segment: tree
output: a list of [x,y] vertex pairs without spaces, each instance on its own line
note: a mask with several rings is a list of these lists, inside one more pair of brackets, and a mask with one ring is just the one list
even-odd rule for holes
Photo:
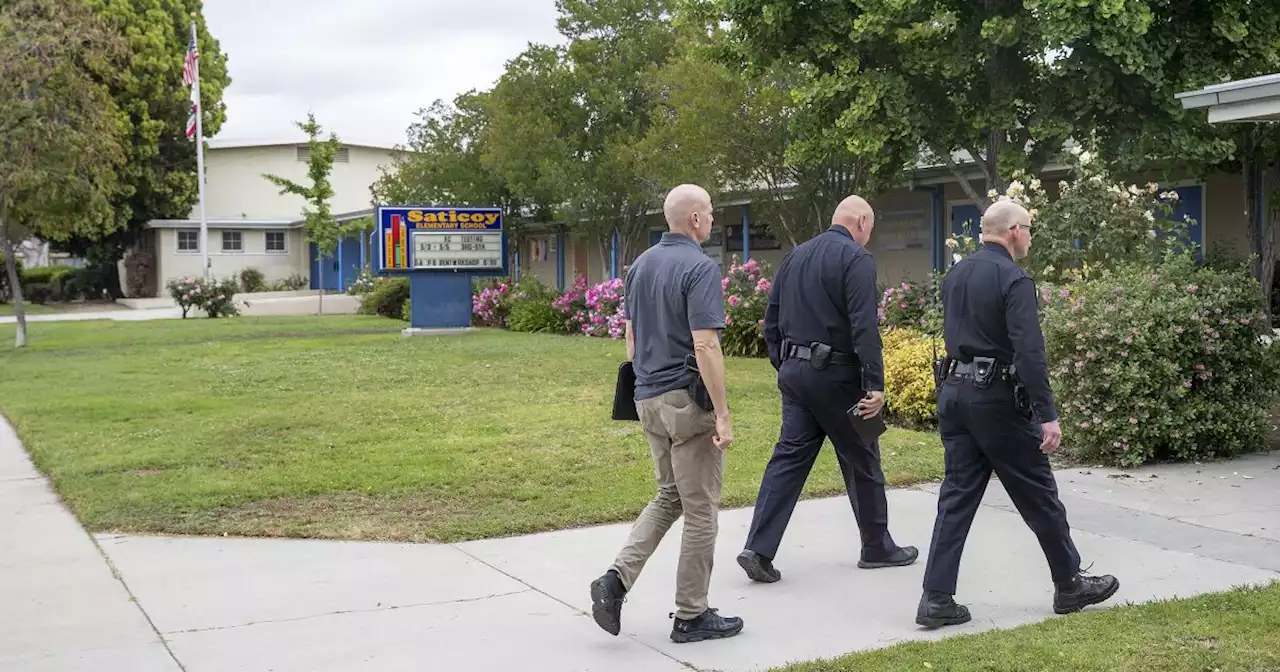
[[117,186],[116,172],[125,161],[122,128],[110,89],[118,73],[129,67],[129,51],[120,35],[79,3],[42,0],[16,0],[0,7],[0,254],[4,257],[18,323],[16,347],[24,347],[27,342],[25,314],[15,260],[15,241],[32,234],[51,241],[64,241],[73,236],[91,239],[110,233],[119,226],[109,201]]
[[439,99],[428,108],[417,111],[418,119],[408,129],[407,151],[396,151],[390,166],[384,167],[379,178],[371,188],[374,202],[382,204],[456,205],[463,207],[497,207],[502,209],[509,234],[517,237],[523,221],[549,218],[552,208],[548,202],[536,203],[537,191],[532,189],[528,197],[518,197],[501,174],[484,159],[490,147],[489,93],[472,90],[457,96],[451,105]]
[[225,120],[226,110],[222,102],[223,92],[230,82],[225,55],[201,17],[202,0],[82,0],[125,37],[134,56],[110,87],[127,141],[127,161],[120,171],[111,200],[119,225],[112,234],[102,239],[73,236],[58,247],[79,256],[92,256],[114,267],[122,252],[134,243],[148,220],[188,217],[198,198],[195,145],[185,134],[191,102],[189,88],[182,85],[182,67],[191,32],[192,14],[196,14],[203,130],[206,137],[215,137]]
[[569,222],[571,234],[600,240],[603,259],[609,234],[617,231],[623,264],[645,244],[646,216],[667,188],[646,162],[642,144],[651,124],[656,102],[648,82],[673,52],[675,33],[668,0],[558,0],[559,30],[570,42],[562,48],[535,45],[512,61],[492,93],[492,142],[487,159],[522,198],[560,204],[558,215]]
[[[1209,125],[1203,110],[1184,110],[1175,94],[1226,81],[1280,72],[1280,5],[1242,0],[1211,2],[1204,0],[1193,2],[1139,2],[1140,29],[1128,33],[1111,30],[1106,39],[1080,48],[1105,50],[1109,58],[1096,60],[1093,69],[1076,69],[1071,97],[1108,96],[1112,105],[1095,110],[1093,123],[1101,155],[1119,169],[1129,171],[1156,169],[1165,175],[1205,174],[1213,171],[1240,172],[1249,186],[1251,177],[1265,178],[1267,193],[1280,194],[1280,126],[1272,124]],[[1241,193],[1243,213],[1264,218],[1264,226],[1252,233],[1250,243],[1255,256],[1253,272],[1266,297],[1275,285],[1277,237],[1280,233],[1280,200],[1262,204],[1263,212],[1258,214],[1257,193],[1248,187]],[[1074,16],[1085,9],[1072,7],[1053,20],[1070,24],[1079,21]]]
[[702,180],[750,197],[756,215],[776,237],[798,244],[827,228],[837,203],[854,192],[870,198],[893,182],[914,154],[912,143],[904,137],[886,138],[885,142],[851,151],[840,129],[825,125],[827,100],[796,101],[791,92],[804,78],[799,66],[781,59],[759,68],[742,68],[743,59],[719,25],[721,18],[707,2],[684,4],[679,21],[684,29],[678,55],[659,72],[654,84],[660,108],[650,135],[650,164],[660,169],[670,183]]
[[[339,240],[346,233],[339,228],[331,211],[330,202],[335,194],[330,179],[334,162],[340,143],[339,138],[331,132],[326,140],[319,139],[324,129],[316,122],[314,114],[309,113],[306,121],[295,124],[308,135],[308,169],[309,185],[304,185],[274,174],[263,174],[265,179],[280,188],[280,195],[297,195],[306,202],[302,210],[306,239],[317,246],[317,255],[322,259],[335,251]],[[322,313],[323,289],[323,265],[320,265],[321,276],[320,308]]]

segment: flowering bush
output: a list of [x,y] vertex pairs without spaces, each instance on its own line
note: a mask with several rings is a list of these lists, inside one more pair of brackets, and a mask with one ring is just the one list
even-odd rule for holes
[[1159,260],[1162,253],[1190,249],[1188,230],[1189,217],[1180,222],[1171,220],[1170,215],[1179,197],[1175,191],[1162,192],[1154,182],[1145,186],[1117,183],[1091,153],[1077,147],[1070,150],[1074,178],[1057,183],[1059,197],[1051,199],[1040,180],[1022,175],[1009,184],[1004,194],[988,193],[991,200],[1012,199],[1030,210],[1034,226],[1032,252],[1025,263],[1032,276],[1043,282],[1059,282],[1077,277],[1089,269],[1097,270],[1127,264],[1150,264]]
[[364,297],[373,291],[375,287],[374,281],[376,277],[367,269],[362,269],[361,273],[353,282],[347,291],[347,295],[358,297]]
[[473,325],[495,328],[505,328],[507,324],[507,317],[510,311],[510,304],[512,297],[512,285],[505,279],[492,282],[489,286],[483,287],[478,294],[474,294],[472,298],[473,310]]
[[199,279],[187,276],[176,280],[172,280],[167,283],[167,289],[175,302],[182,311],[182,319],[186,318],[190,309],[196,305],[199,298],[203,292],[203,282]]
[[238,279],[231,278],[220,281],[214,280],[207,283],[201,278],[187,276],[179,279],[170,281],[167,285],[168,291],[181,310],[183,319],[187,317],[189,311],[193,308],[201,309],[211,318],[239,315],[239,311],[234,302],[234,296],[239,286]]
[[213,318],[235,316],[239,315],[239,311],[234,302],[234,296],[240,282],[234,277],[219,281],[215,280],[211,282],[201,294],[201,299],[196,305],[207,313],[208,317]]
[[929,282],[914,282],[907,280],[899,284],[885,288],[882,293],[879,309],[879,323],[887,330],[905,328],[931,333],[940,333],[941,317],[941,302],[934,294],[941,281],[941,275],[931,273]]
[[1232,455],[1264,445],[1268,415],[1280,390],[1280,352],[1265,329],[1259,284],[1247,275],[1198,267],[1189,254],[1177,254],[1157,265],[1132,265],[1091,273],[1089,279],[1066,288],[1041,286],[1048,357],[1066,446],[1079,457],[1134,467],[1154,459],[1199,459]]
[[586,298],[588,287],[588,280],[582,276],[578,276],[570,290],[553,301],[553,306],[562,316],[565,333],[585,333],[584,326],[588,321],[588,308]]
[[590,287],[585,277],[578,276],[572,288],[562,296],[554,300],[552,305],[562,316],[566,333],[578,333],[590,336],[620,339],[625,338],[625,325],[622,317],[623,291],[624,281],[620,278],[608,280]]
[[721,283],[725,298],[726,326],[721,338],[723,351],[727,356],[767,357],[767,347],[765,343],[763,330],[764,316],[772,286],[768,264],[751,259],[742,264],[738,264],[738,258],[735,254],[731,259],[731,264]]

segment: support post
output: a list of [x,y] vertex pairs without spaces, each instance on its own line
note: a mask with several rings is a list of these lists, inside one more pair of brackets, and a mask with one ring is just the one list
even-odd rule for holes
[[562,292],[565,290],[565,284],[566,280],[565,275],[566,268],[565,261],[565,235],[563,230],[559,230],[556,234],[557,249],[556,270],[556,280],[558,290]]
[[611,237],[610,254],[610,279],[615,279],[619,277],[618,268],[618,233],[616,227],[612,233]]
[[931,201],[931,236],[932,264],[934,272],[941,272],[946,264],[946,237],[945,207],[943,189],[943,185],[935,185],[930,189]]
[[337,293],[343,293],[344,289],[343,248],[343,241],[341,235],[338,240],[336,258],[338,267],[337,276]]
[[742,225],[743,262],[750,260],[750,227],[749,204],[743,204]]

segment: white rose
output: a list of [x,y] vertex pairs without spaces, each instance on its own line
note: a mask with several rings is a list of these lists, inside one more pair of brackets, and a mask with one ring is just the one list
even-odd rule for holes
[[1149,210],[1144,212],[1144,216],[1148,222],[1154,222],[1155,218],[1153,212]]
[[1092,162],[1094,157],[1092,153],[1086,151],[1079,154],[1079,161],[1082,166],[1088,165]]

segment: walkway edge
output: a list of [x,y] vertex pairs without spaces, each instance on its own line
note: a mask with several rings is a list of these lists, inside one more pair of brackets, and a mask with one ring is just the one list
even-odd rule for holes
[[[156,639],[164,648],[168,656],[181,672],[186,672],[186,668],[171,649],[169,642],[156,627],[150,616],[137,598],[98,541],[80,522],[58,493],[46,475],[37,468],[12,424],[0,412],[0,481],[38,482],[54,502],[35,502],[36,506],[55,503],[60,517],[66,517],[89,542],[114,579],[118,582],[142,617]],[[9,474],[9,470],[16,470],[19,474]]]

